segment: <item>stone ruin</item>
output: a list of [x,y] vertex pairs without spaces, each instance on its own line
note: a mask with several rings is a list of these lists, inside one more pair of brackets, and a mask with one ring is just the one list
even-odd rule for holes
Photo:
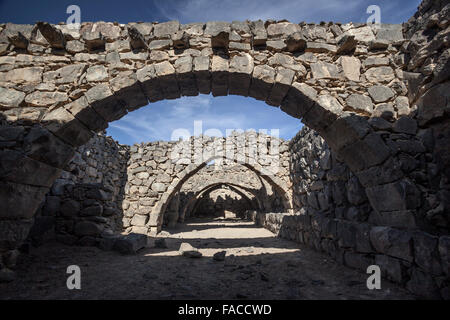
[[[248,202],[243,215],[283,236],[324,252],[347,266],[364,270],[371,264],[380,264],[386,278],[402,285],[417,295],[434,298],[450,298],[450,192],[449,21],[450,4],[446,0],[434,1],[424,0],[413,17],[403,25],[380,25],[324,23],[312,24],[283,21],[208,22],[183,25],[175,21],[160,23],[83,23],[79,30],[43,22],[32,25],[0,24],[0,273],[3,280],[9,280],[23,242],[38,244],[52,238],[68,244],[93,245],[126,253],[145,245],[142,235],[155,236],[165,224],[172,225],[195,213],[200,200],[224,184]],[[111,122],[151,102],[200,94],[219,96],[231,94],[253,97],[302,120],[305,126],[291,141],[277,140],[278,152],[252,149],[252,139],[273,139],[247,133],[243,145],[238,138],[230,144],[219,138],[197,137],[187,141],[189,153],[174,157],[180,142],[156,142],[125,147],[100,134]],[[236,157],[226,159],[216,151],[232,149]],[[209,164],[212,160],[224,163],[221,171],[213,170]],[[196,145],[200,148],[202,157],[198,160]]]

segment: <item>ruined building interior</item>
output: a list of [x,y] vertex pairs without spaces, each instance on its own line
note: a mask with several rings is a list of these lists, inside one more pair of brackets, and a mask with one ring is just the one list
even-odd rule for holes
[[[184,24],[177,22],[119,24],[108,22],[83,23],[79,30],[40,21],[35,25],[0,24],[0,298],[60,297],[100,298],[104,297],[153,298],[322,298],[450,298],[450,96],[449,67],[450,3],[424,0],[413,17],[404,25],[383,24],[295,23],[280,21],[213,22]],[[195,136],[183,141],[156,141],[124,146],[105,134],[108,124],[152,102],[200,94],[239,95],[260,100],[305,123],[301,131],[289,141],[258,132],[236,132],[228,137]],[[76,257],[85,261],[85,268],[96,268],[95,294],[86,289],[76,293],[50,287],[66,278],[61,265],[77,264]],[[388,291],[367,291],[365,269],[371,265],[379,266]],[[27,269],[42,275],[54,271],[53,282],[33,284]],[[199,285],[211,270],[223,281],[220,285],[211,280],[209,291]],[[198,272],[182,271],[198,261]],[[189,273],[190,288],[183,283],[183,272]],[[108,281],[125,281],[120,290]],[[237,237],[222,236],[221,226]],[[128,289],[138,285],[140,294]],[[253,278],[260,282],[246,287]],[[266,271],[258,269],[273,262]]]

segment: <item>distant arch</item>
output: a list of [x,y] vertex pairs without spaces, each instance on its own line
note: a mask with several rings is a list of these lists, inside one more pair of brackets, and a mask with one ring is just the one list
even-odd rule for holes
[[182,221],[186,216],[195,211],[196,206],[203,196],[223,186],[228,186],[237,193],[246,198],[253,208],[254,206],[252,199],[256,202],[257,208],[254,209],[263,210],[263,206],[259,198],[259,196],[253,189],[240,185],[228,182],[216,182],[216,183],[207,184],[209,185],[198,191],[193,193],[189,198],[187,202],[182,209],[180,217]]

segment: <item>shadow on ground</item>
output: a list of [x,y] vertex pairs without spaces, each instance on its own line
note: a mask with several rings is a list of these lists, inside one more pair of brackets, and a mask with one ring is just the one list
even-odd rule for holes
[[[151,246],[140,251],[135,255],[121,255],[115,252],[106,252],[94,247],[70,247],[55,243],[50,243],[38,248],[33,252],[21,257],[18,267],[18,280],[8,284],[0,284],[0,299],[7,299],[415,299],[412,295],[395,285],[382,279],[382,290],[368,290],[366,286],[367,274],[347,268],[338,264],[326,256],[291,241],[277,238],[268,230],[257,227],[250,222],[236,221],[195,221],[165,233],[167,248],[156,248]],[[67,274],[67,266],[76,264],[81,268],[81,290],[68,290],[66,286]],[[178,248],[182,242],[188,242],[201,251],[204,257],[195,259],[178,255]],[[215,261],[212,257],[215,253],[224,250],[228,253],[224,261]]]

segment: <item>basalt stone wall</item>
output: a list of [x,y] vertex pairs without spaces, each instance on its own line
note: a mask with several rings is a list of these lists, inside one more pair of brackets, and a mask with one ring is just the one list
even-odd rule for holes
[[450,230],[450,111],[450,18],[450,1],[423,1],[419,7],[417,12],[404,26],[404,31],[408,40],[403,46],[406,56],[404,73],[410,87],[409,98],[413,104],[419,130],[417,135],[422,136],[426,150],[425,157],[415,157],[416,162],[410,160],[411,165],[415,168],[420,167],[418,171],[411,170],[414,181],[421,190],[426,190],[422,213],[426,220],[435,227],[431,232],[438,234],[449,234]]
[[[265,178],[245,166],[233,162],[229,163],[225,161],[219,165],[213,164],[203,168],[185,182],[180,190],[177,200],[180,204],[173,206],[178,208],[176,215],[173,219],[182,221],[191,214],[195,206],[202,196],[209,191],[217,187],[224,186],[231,187],[241,193],[254,204],[254,209],[263,212],[286,212],[291,206],[286,207],[285,199],[280,194],[281,190],[279,190],[269,183]],[[282,176],[286,176],[289,167],[286,157],[285,162],[279,170],[283,172]],[[287,141],[284,145],[287,146]]]
[[[293,184],[293,198],[296,211],[309,209],[313,212],[328,212],[338,218],[361,222],[367,221],[372,210],[363,188],[358,179],[349,169],[345,164],[338,160],[321,137],[313,130],[304,127],[290,142],[291,159],[290,164],[290,173]],[[371,217],[371,219],[376,219],[376,217]]]
[[[81,29],[72,29],[65,24],[53,25],[44,22],[33,25],[0,24],[0,117],[6,121],[2,125],[0,204],[0,252],[16,247],[25,239],[30,227],[30,221],[55,180],[73,155],[75,148],[88,142],[94,133],[105,129],[109,123],[140,107],[159,100],[211,93],[215,96],[233,94],[255,97],[297,118],[320,133],[333,149],[343,156],[344,161],[353,171],[376,170],[390,155],[386,145],[389,133],[384,137],[377,133],[387,125],[382,120],[368,126],[367,117],[395,119],[411,111],[405,99],[407,90],[402,81],[403,56],[399,49],[405,40],[400,25],[336,24],[332,23],[312,24],[269,20],[261,21],[196,23],[183,25],[176,21],[160,23],[82,23]],[[172,195],[171,191],[161,196],[146,225],[154,234],[161,224],[161,213]],[[375,189],[382,183],[393,183],[391,189],[403,191],[399,175],[393,180],[373,180],[363,186]],[[395,209],[410,209],[403,200]],[[146,218],[135,219],[137,228]],[[148,214],[148,205],[140,213]],[[139,210],[134,203],[133,211]],[[369,101],[371,95],[375,103]]]
[[182,164],[176,165],[171,163],[171,151],[177,142],[153,142],[139,145],[134,145],[130,147],[130,161],[127,169],[128,179],[125,189],[125,198],[122,206],[123,212],[123,227],[126,232],[135,232],[147,234],[148,230],[148,224],[151,219],[151,225],[158,226],[158,217],[155,211],[156,205],[160,201],[163,194],[168,191],[168,187],[176,176],[185,169],[186,165]]
[[[258,213],[250,212],[248,216],[263,226],[285,238],[297,241],[327,253],[336,260],[350,267],[365,271],[370,264],[379,265],[385,278],[403,285],[418,296],[449,299],[450,280],[449,248],[450,236],[428,233],[415,223],[414,216],[407,212],[392,212],[389,217],[380,218],[381,213],[371,205],[364,189],[356,176],[351,173],[347,166],[338,159],[319,135],[305,126],[291,141],[291,165],[290,170],[293,183],[293,194],[295,214]],[[392,201],[393,194],[389,194],[381,201]]]
[[[205,188],[225,183],[244,188],[248,195],[250,189],[260,197],[267,195],[264,204],[284,202],[284,209],[288,211],[291,207],[287,191],[289,187],[288,162],[288,141],[251,132],[242,134],[236,134],[227,139],[205,137],[193,138],[185,142],[156,142],[130,146],[121,145],[109,137],[99,133],[85,145],[76,149],[75,155],[56,180],[35,216],[35,221],[29,237],[32,243],[38,244],[52,237],[67,244],[98,245],[102,237],[121,232],[149,234],[152,226],[161,229],[163,218],[172,218],[172,212],[176,215],[174,222],[178,221],[183,212],[180,208],[180,198],[187,203],[187,196],[199,195]],[[212,158],[217,163],[213,166],[205,166]],[[260,147],[252,148],[258,145],[256,139],[260,139]],[[282,191],[283,201],[277,193]],[[242,162],[239,166],[234,161]],[[248,164],[253,170],[243,165]]]
[[[434,240],[426,242],[427,252],[435,252],[439,242],[439,252],[448,252],[448,243],[440,240],[449,233],[449,136],[448,1],[438,0],[434,1],[424,0],[414,17],[405,25],[321,24],[291,23],[286,21],[214,22],[182,25],[175,21],[160,23],[83,23],[80,29],[74,30],[65,25],[36,24],[31,25],[0,24],[0,118],[1,123],[0,246],[2,256],[18,247],[28,234],[33,216],[54,182],[73,155],[75,148],[86,143],[94,134],[106,128],[107,124],[150,102],[204,93],[219,96],[230,94],[249,96],[266,102],[299,119],[321,135],[339,159],[348,166],[359,180],[380,225],[392,227],[391,223],[407,226],[414,220],[415,228],[426,231]],[[156,233],[166,206],[189,173],[198,168],[186,166],[185,175],[167,186],[167,192],[158,191],[156,207],[149,214],[149,205],[130,198],[130,208],[144,218],[133,215],[140,229]],[[417,283],[431,283],[421,280],[430,274],[413,267],[412,279]],[[435,284],[442,289],[442,282]]]
[[[127,171],[128,179],[125,188],[125,197],[122,205],[123,213],[123,226],[125,231],[148,234],[154,234],[161,229],[166,211],[174,213],[173,222],[177,221],[180,216],[180,193],[187,193],[182,189],[188,180],[188,186],[197,180],[189,180],[200,172],[200,176],[204,175],[201,170],[212,160],[221,166],[222,161],[228,160],[232,163],[236,162],[259,175],[263,175],[267,181],[271,181],[273,188],[278,188],[283,195],[288,211],[291,207],[289,194],[290,182],[288,170],[288,143],[283,140],[262,134],[248,132],[242,134],[236,133],[228,138],[192,137],[188,141],[168,142],[155,142],[130,146],[130,159]],[[243,183],[249,179],[244,178],[239,182],[233,171],[223,171],[217,170],[209,179],[210,183],[227,182]],[[201,190],[190,190],[196,192]]]
[[194,216],[219,217],[223,217],[227,218],[232,217],[242,217],[245,211],[251,210],[253,206],[246,198],[232,190],[225,188],[214,190],[202,197],[192,214]]
[[122,214],[121,209],[124,196],[124,187],[127,180],[126,171],[129,155],[129,147],[121,145],[112,139],[102,134],[97,134],[87,144],[76,149],[74,157],[66,166],[59,177],[55,182],[35,216],[34,224],[30,232],[29,239],[35,245],[51,238],[70,244],[95,245],[102,234],[107,235],[122,231]]

